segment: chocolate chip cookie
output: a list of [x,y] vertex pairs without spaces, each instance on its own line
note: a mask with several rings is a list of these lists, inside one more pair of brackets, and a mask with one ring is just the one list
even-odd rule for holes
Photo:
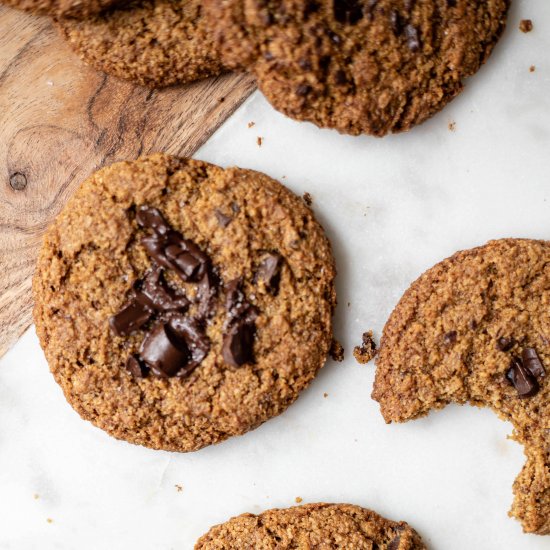
[[490,407],[503,419],[514,425],[513,438],[524,445],[527,461],[514,486],[515,500],[510,513],[521,521],[526,532],[550,534],[550,386],[547,375],[550,369],[550,242],[522,239],[505,239],[490,241],[487,245],[458,253],[427,271],[406,291],[384,328],[372,397],[379,402],[386,422],[402,422],[422,416],[451,402]]
[[52,372],[70,404],[85,418],[115,437],[156,449],[191,451],[249,431],[282,412],[294,402],[324,364],[332,339],[331,318],[335,304],[335,270],[330,244],[308,206],[285,187],[261,173],[236,168],[224,169],[202,162],[176,158],[159,154],[133,162],[117,163],[94,174],[80,188],[46,233],[34,280],[35,316],[37,331]]
[[144,0],[130,3],[124,6],[81,21],[68,19],[58,20],[58,26],[70,45],[86,63],[108,74],[154,88],[186,83],[221,74],[224,70],[202,11],[202,3],[198,0]]
[[96,14],[105,9],[121,3],[121,0],[1,0],[1,3],[19,9],[45,15],[51,15],[59,17],[66,17],[83,18],[91,15]]
[[346,504],[328,504],[320,503],[290,508],[269,510],[259,515],[245,514],[234,518],[223,524],[214,527],[196,543],[195,550],[230,550],[252,548],[259,550],[277,549],[281,550],[322,548],[328,550],[373,550],[422,550],[426,548],[418,534],[406,522],[396,522],[383,518],[374,512],[357,506]]
[[256,76],[261,90],[276,109],[297,120],[310,121],[321,127],[335,128],[343,133],[355,135],[364,133],[379,136],[407,130],[431,117],[462,91],[464,78],[475,74],[491,53],[505,26],[508,0],[339,0],[205,0],[207,12],[216,30],[224,61],[230,66],[249,68]]

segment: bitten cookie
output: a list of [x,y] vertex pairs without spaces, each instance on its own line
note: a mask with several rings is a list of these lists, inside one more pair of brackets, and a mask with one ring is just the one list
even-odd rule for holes
[[191,451],[249,431],[282,412],[294,402],[324,364],[332,341],[331,318],[335,304],[335,270],[330,244],[305,203],[279,183],[260,173],[236,168],[224,169],[202,162],[176,158],[159,154],[133,162],[117,163],[96,173],[82,185],[46,233],[34,279],[35,317],[37,331],[52,372],[70,404],[83,417],[115,437],[156,449]]
[[100,71],[153,88],[185,83],[221,74],[224,70],[202,11],[202,3],[198,0],[146,0],[132,2],[125,6],[84,20],[64,19],[57,21],[61,32],[71,46],[84,61]]
[[522,522],[525,532],[550,534],[550,386],[547,375],[550,368],[550,242],[522,239],[504,239],[489,242],[487,245],[458,253],[427,271],[406,291],[384,328],[372,397],[379,402],[385,420],[401,422],[423,416],[452,402],[491,407],[501,419],[512,421],[514,438],[524,446],[527,462],[514,484],[515,500],[510,513]]
[[0,3],[11,7],[44,15],[51,15],[59,17],[66,17],[83,18],[96,14],[105,9],[121,3],[122,0],[1,0]]
[[299,0],[266,1],[262,0],[205,0],[207,14],[215,28],[224,61],[230,66],[248,68],[256,75],[260,89],[275,108],[294,119],[312,122],[321,127],[335,128],[341,132],[355,135],[364,133],[379,136],[408,130],[426,120],[441,109],[463,89],[463,80],[476,72],[488,57],[503,31],[509,0],[348,0],[337,2],[330,0],[303,1]]
[[422,550],[426,548],[418,534],[406,522],[396,522],[383,518],[374,512],[357,506],[346,504],[328,504],[320,503],[290,508],[269,510],[259,515],[245,514],[234,518],[223,524],[214,527],[196,543],[195,550],[232,550],[249,548],[257,550],[280,550],[321,548],[325,550],[373,550]]

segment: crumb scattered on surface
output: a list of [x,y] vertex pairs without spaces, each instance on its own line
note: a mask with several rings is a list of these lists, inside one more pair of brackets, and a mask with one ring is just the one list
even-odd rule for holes
[[329,394],[325,392],[323,395],[324,398],[327,398]]
[[182,492],[183,490],[183,486],[179,485],[180,484],[175,484],[175,489],[176,487],[177,492]]
[[255,126],[255,122],[254,121],[250,121],[248,124],[248,128],[251,128]]
[[347,303],[347,307],[350,307],[351,306],[351,302],[348,301]]
[[51,524],[53,523],[53,519],[51,518],[47,518],[47,523]]
[[38,500],[40,497],[40,495],[35,493],[34,495],[33,493],[33,498],[34,500]]
[[303,199],[307,206],[311,206],[313,202],[313,199],[310,193],[309,192],[305,192],[303,195]]
[[371,330],[362,334],[362,342],[361,346],[356,346],[354,349],[353,354],[357,362],[361,364],[365,364],[372,360],[375,356],[377,352],[376,344],[373,338],[373,331]]
[[299,496],[298,495],[295,499],[295,502],[298,503],[298,504],[302,502],[304,500]]
[[456,127],[456,122],[452,121],[453,122],[449,122],[448,127],[449,130],[451,131],[455,131]]
[[529,69],[529,70],[531,73],[535,72],[536,68],[534,65],[531,65]]
[[333,339],[330,351],[330,355],[334,361],[338,362],[342,362],[344,359],[344,355],[345,351],[343,347],[340,342],[339,342],[335,339]]
[[264,138],[259,136],[257,138],[257,143],[260,148],[263,144],[263,142]]
[[533,27],[533,22],[529,19],[524,19],[520,21],[519,28],[523,33],[527,33],[532,31]]

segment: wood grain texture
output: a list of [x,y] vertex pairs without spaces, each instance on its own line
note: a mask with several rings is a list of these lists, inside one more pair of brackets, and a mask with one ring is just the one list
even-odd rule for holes
[[143,154],[159,151],[185,156],[193,154],[254,89],[253,79],[244,75],[229,75],[184,87],[153,91],[108,77],[84,66],[58,36],[48,19],[35,17],[0,6],[0,162],[0,357],[10,347],[31,323],[31,282],[36,255],[45,229],[81,181],[101,166],[120,160],[134,159]]

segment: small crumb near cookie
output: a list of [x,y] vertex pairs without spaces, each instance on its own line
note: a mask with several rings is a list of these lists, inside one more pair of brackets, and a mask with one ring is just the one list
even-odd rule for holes
[[35,493],[34,495],[33,493],[33,498],[34,500],[38,500],[40,497],[40,495]]
[[325,392],[323,395],[324,398],[327,398],[329,394]]
[[250,121],[248,124],[248,127],[249,129],[254,127],[255,126],[255,122],[254,121]]
[[257,139],[257,145],[260,147],[262,147],[264,139],[263,137],[258,136]]
[[51,518],[47,518],[47,523],[51,524],[53,523],[53,519]]
[[520,31],[524,33],[528,33],[532,31],[533,29],[533,24],[531,20],[529,19],[524,19],[520,21],[519,27]]
[[340,342],[339,342],[335,339],[333,339],[331,347],[329,352],[332,359],[337,362],[342,362],[344,359],[345,350],[344,349]]
[[529,69],[529,72],[533,73],[534,71],[535,73],[536,67],[533,65],[531,65]]
[[371,361],[376,355],[377,351],[376,344],[373,338],[373,331],[372,330],[365,332],[362,336],[362,342],[361,346],[356,346],[354,349],[353,354],[357,362],[361,364],[365,364]]
[[183,491],[183,486],[179,485],[180,484],[175,484],[175,487],[178,493]]
[[304,500],[299,496],[298,495],[295,499],[295,502],[298,503],[298,504],[302,502]]
[[303,195],[303,199],[307,206],[311,206],[313,202],[313,199],[310,193],[309,192],[305,192]]
[[456,122],[452,121],[453,122],[449,122],[448,127],[449,131],[450,131],[454,132],[456,129]]

